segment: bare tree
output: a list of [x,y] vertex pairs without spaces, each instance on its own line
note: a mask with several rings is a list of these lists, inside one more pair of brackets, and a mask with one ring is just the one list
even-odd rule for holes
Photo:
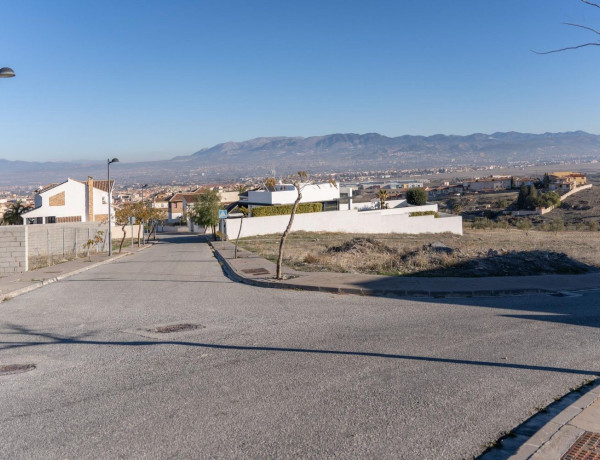
[[[541,52],[532,50],[534,53],[542,55],[560,52],[570,50],[591,46],[600,46],[600,41],[592,41],[585,43],[561,48],[548,51]],[[600,36],[600,31],[588,26],[580,25],[582,24],[570,23],[566,22],[562,24],[570,26],[583,29],[593,33]],[[579,0],[584,4],[598,8],[600,8],[600,4],[598,3],[586,0]]]
[[[287,237],[290,232],[298,206],[302,198],[302,191],[305,186],[310,184],[307,181],[308,176],[306,171],[299,171],[296,178],[293,180],[293,184],[297,191],[298,195],[292,207],[288,224],[280,240],[279,251],[277,265],[276,278],[280,280],[283,279],[283,273],[282,268],[284,252],[284,247]],[[332,179],[328,182],[332,187],[337,187],[336,181]]]
[[297,208],[302,198],[302,190],[303,186],[302,181],[306,181],[307,177],[307,173],[304,171],[299,171],[297,174],[298,177],[294,180],[293,184],[296,189],[298,194],[296,199],[293,204],[288,224],[281,238],[279,248],[279,252],[278,256],[277,265],[276,278],[280,280],[283,278],[282,267],[284,250],[284,246],[288,235],[291,229]]

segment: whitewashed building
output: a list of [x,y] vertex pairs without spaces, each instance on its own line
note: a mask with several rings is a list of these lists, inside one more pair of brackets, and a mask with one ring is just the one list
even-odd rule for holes
[[[298,196],[298,192],[293,184],[277,184],[274,190],[250,190],[239,195],[240,199],[238,205],[247,206],[250,211],[253,207],[264,206],[271,206],[293,204]],[[302,196],[300,203],[322,203],[324,211],[328,207],[332,207],[337,210],[340,197],[339,185],[330,183],[323,183],[319,184],[300,184]]]
[[[36,207],[22,214],[24,225],[75,222],[100,222],[108,220],[108,199],[109,185],[107,180],[95,180],[90,176],[86,181],[80,181],[69,178],[64,182],[56,184],[50,184],[37,191],[34,200]],[[111,180],[111,190],[115,180]]]

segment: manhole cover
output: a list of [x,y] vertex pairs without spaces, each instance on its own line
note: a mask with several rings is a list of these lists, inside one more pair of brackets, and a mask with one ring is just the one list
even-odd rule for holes
[[565,453],[561,460],[578,460],[582,459],[589,460],[600,460],[600,433],[586,432],[581,436],[580,436],[573,446]]
[[35,364],[13,364],[9,365],[0,365],[0,376],[27,372],[36,368]]
[[252,269],[248,269],[240,270],[243,272],[248,274],[257,275],[269,274],[270,272],[267,270],[263,268],[256,268]]
[[160,326],[152,329],[149,329],[148,332],[161,333],[172,333],[192,330],[200,328],[201,326],[196,324],[184,323],[185,324],[180,324]]

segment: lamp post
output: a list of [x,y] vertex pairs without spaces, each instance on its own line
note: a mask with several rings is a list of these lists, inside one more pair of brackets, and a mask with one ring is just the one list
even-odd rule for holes
[[119,158],[113,158],[112,160],[110,159],[107,160],[107,170],[108,186],[107,184],[108,192],[108,230],[109,252],[109,257],[112,256],[112,235],[111,231],[112,223],[112,219],[111,215],[112,211],[111,206],[111,199],[112,189],[110,179],[110,167],[111,163],[119,162]]
[[0,78],[10,78],[15,76],[15,74],[13,70],[11,68],[7,67],[2,67],[4,68],[0,68]]
[[[148,186],[148,184],[143,184],[141,187],[141,197],[142,207],[145,207],[144,202],[144,188],[145,190]],[[143,220],[140,224],[142,225],[142,244],[145,244],[145,234],[144,223]]]

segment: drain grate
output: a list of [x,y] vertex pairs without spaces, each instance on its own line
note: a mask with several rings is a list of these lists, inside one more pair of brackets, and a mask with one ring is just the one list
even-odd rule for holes
[[172,333],[193,330],[204,327],[200,325],[188,323],[178,324],[161,326],[148,330],[148,332],[161,333]]
[[586,432],[579,437],[575,443],[563,456],[560,460],[600,460],[600,433]]
[[262,268],[256,268],[252,269],[248,269],[240,270],[243,272],[248,274],[257,275],[269,274],[270,273],[269,270]]
[[0,365],[0,376],[5,375],[15,374],[27,372],[36,368],[36,364],[13,364],[9,365]]

